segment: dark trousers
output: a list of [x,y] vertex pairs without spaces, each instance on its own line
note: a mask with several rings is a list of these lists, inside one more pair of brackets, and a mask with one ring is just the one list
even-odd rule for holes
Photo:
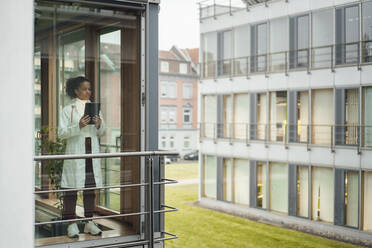
[[[64,220],[72,219],[76,219],[76,209],[77,195],[77,191],[69,191],[64,193],[63,204],[63,208],[62,215]],[[86,218],[93,217],[94,208],[95,204],[95,190],[83,190],[83,196],[84,214]],[[96,187],[92,163],[92,159],[86,159],[85,182],[85,188],[89,188]]]

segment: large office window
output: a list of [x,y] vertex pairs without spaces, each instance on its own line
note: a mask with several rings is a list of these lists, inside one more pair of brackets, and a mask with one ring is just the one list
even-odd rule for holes
[[336,64],[340,64],[357,63],[359,59],[359,33],[360,35],[359,28],[360,28],[359,7],[358,5],[354,5],[336,9]]
[[267,192],[268,182],[267,178],[268,170],[267,166],[268,167],[266,162],[257,162],[257,172],[256,176],[257,186],[257,207],[263,208],[266,209],[267,207]]
[[204,158],[204,175],[203,182],[204,196],[209,198],[216,199],[217,189],[217,158],[214,156],[205,155]]
[[313,49],[312,58],[312,67],[317,68],[332,67],[332,60],[333,52],[332,52],[334,41],[334,35],[333,37],[334,29],[334,10],[332,9],[312,13],[312,45]]
[[233,99],[232,95],[224,95],[223,98],[223,127],[222,125],[223,133],[223,137],[228,137],[228,138],[232,137],[233,125]]
[[333,89],[321,89],[319,90],[313,90],[312,93],[312,143],[320,145],[327,145],[331,144],[332,138],[332,132],[334,120],[334,112]]
[[223,162],[223,200],[231,202],[233,201],[233,179],[234,173],[233,160],[231,159],[224,159]]
[[234,138],[239,139],[245,139],[248,137],[249,129],[249,94],[247,93],[241,93],[243,94],[238,94],[234,95]]
[[364,192],[363,199],[363,230],[366,231],[372,232],[372,207],[371,209],[372,203],[372,171],[367,171],[363,172],[363,179],[364,183],[362,187],[363,187],[363,194]]
[[345,225],[353,227],[358,227],[359,221],[359,172],[355,171],[346,171],[345,174],[345,217],[346,215],[345,221]]
[[318,221],[322,221],[332,223],[334,219],[334,173],[332,168],[314,167],[312,169],[312,219]]
[[267,97],[266,93],[262,93],[257,95],[257,139],[262,140],[264,140],[266,137],[266,124],[267,102]]
[[202,132],[204,137],[213,138],[216,133],[216,130],[215,130],[217,122],[217,97],[214,95],[206,95],[205,97],[204,95],[203,114],[202,112],[203,118],[203,124],[202,128],[203,128]]
[[267,66],[268,55],[267,57],[268,49],[268,34],[267,23],[262,23],[260,24],[252,25],[251,28],[251,67],[251,72],[265,72],[267,69],[268,64]]
[[297,166],[297,216],[306,217],[306,219],[309,215],[308,209],[309,203],[309,167],[305,166]]
[[247,25],[235,28],[234,33],[234,62],[235,60],[234,69],[235,69],[234,74],[237,75],[245,75],[248,73],[249,69],[249,63],[248,56],[250,56],[250,26],[248,25]]
[[287,52],[289,48],[289,18],[283,18],[277,19],[270,21],[270,54],[271,52],[270,59],[270,71],[274,72],[281,71],[285,70],[286,62],[286,56],[285,52]]
[[232,30],[222,32],[218,33],[218,75],[230,75],[232,72],[232,62],[231,60],[233,55],[232,50],[232,44],[233,46],[232,39]]
[[270,199],[269,202],[270,206],[270,210],[282,213],[288,213],[288,164],[278,163],[271,162],[269,170],[269,195]]
[[234,169],[234,201],[235,203],[248,206],[249,204],[249,195],[250,189],[249,191],[250,182],[249,184],[250,176],[249,178],[250,172],[250,165],[249,160],[245,159],[235,159],[234,162],[235,162]]
[[372,10],[372,2],[366,2],[362,4],[362,29],[363,27],[362,34],[362,38],[363,44],[362,42],[363,54],[363,62],[372,62]]
[[202,39],[202,57],[203,67],[202,65],[203,71],[203,77],[212,77],[216,76],[216,72],[217,48],[217,33],[215,32],[211,32],[213,33],[209,33],[203,34]]
[[271,141],[284,141],[286,135],[287,113],[287,92],[285,91],[279,91],[277,92],[271,92],[270,95],[270,121],[269,127],[270,133],[269,131]]
[[309,60],[309,45],[310,41],[309,37],[310,33],[309,17],[310,16],[306,15],[299,16],[290,18],[290,47],[289,64],[291,69],[296,68],[304,67],[308,66]]
[[371,112],[372,106],[372,87],[367,87],[363,88],[363,104],[362,115],[364,128],[363,129],[363,133],[364,145],[369,147],[372,146],[372,110]]

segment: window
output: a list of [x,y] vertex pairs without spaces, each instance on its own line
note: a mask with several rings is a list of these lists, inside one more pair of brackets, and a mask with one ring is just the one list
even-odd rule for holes
[[231,59],[233,54],[232,53],[232,31],[230,30],[218,33],[218,75],[229,75],[232,71],[231,64],[232,66]]
[[183,120],[184,124],[191,124],[192,120],[192,108],[188,107],[185,107],[183,110]]
[[163,136],[161,138],[161,146],[162,148],[166,148],[166,138],[167,137]]
[[332,136],[332,126],[334,122],[334,110],[333,89],[322,89],[320,90],[313,90],[312,93],[312,144],[327,145],[331,144]]
[[364,127],[363,133],[364,145],[369,147],[372,146],[372,110],[371,112],[372,106],[372,87],[366,87],[364,88],[363,89],[363,103],[362,116]]
[[336,64],[341,64],[356,63],[359,59],[359,38],[359,8],[358,4],[353,6],[350,6],[336,9]]
[[277,92],[271,92],[270,95],[270,123],[269,127],[270,133],[270,140],[273,141],[284,141],[285,135],[286,135],[285,131],[287,122],[286,123],[287,113],[287,92],[285,91],[279,91]]
[[363,31],[362,29],[363,51],[363,62],[372,62],[372,41],[371,43],[372,37],[372,28],[371,30],[372,22],[372,2],[366,2],[362,4],[362,21],[363,21],[362,25]]
[[248,56],[250,56],[250,26],[248,25],[247,25],[235,28],[234,33],[234,60],[235,62],[234,67],[235,69],[234,74],[237,75],[246,75],[248,72]]
[[267,23],[261,23],[263,24],[258,24],[251,26],[251,72],[265,72],[267,69],[267,60],[268,46],[268,42]]
[[215,156],[211,156],[205,155],[204,158],[203,182],[204,196],[209,198],[216,199],[217,187],[217,159]]
[[223,128],[222,126],[223,132],[223,137],[232,137],[233,111],[233,99],[231,95],[224,95],[223,98]]
[[164,98],[177,98],[177,82],[173,81],[161,81],[161,97]]
[[308,124],[309,115],[308,117],[309,109],[309,102],[308,91],[290,91],[288,95],[288,102],[289,106],[288,111],[288,128],[289,142],[308,142]]
[[270,205],[270,210],[282,213],[288,213],[288,168],[287,164],[277,163],[270,163],[269,176],[269,191],[270,201],[269,199]]
[[372,232],[372,207],[371,209],[372,203],[372,171],[364,171],[363,174],[364,183],[362,187],[363,187],[363,194],[364,192],[363,199],[364,197],[363,206],[363,230],[365,231]]
[[355,171],[346,171],[345,174],[345,190],[345,225],[358,228],[359,224],[359,172]]
[[334,219],[334,173],[332,168],[312,167],[312,219],[318,221],[324,221],[330,223],[332,223]]
[[[161,119],[160,121],[163,126],[164,127],[168,127],[175,126],[176,122],[177,124],[177,118],[176,120],[177,114],[177,107],[175,106],[166,106],[162,105],[164,106],[160,106],[160,115]],[[171,126],[168,125],[171,124]]]
[[223,162],[223,200],[226,201],[232,202],[233,198],[233,160],[231,159],[224,159]]
[[331,67],[332,65],[332,52],[334,41],[333,35],[334,31],[334,9],[324,10],[325,11],[314,12],[312,15],[312,42],[313,50],[312,65],[314,68],[318,68]]
[[234,95],[234,125],[234,137],[237,139],[246,139],[248,135],[249,125],[249,108],[250,104],[249,99],[250,99],[248,93],[244,94],[238,94]]
[[267,207],[267,164],[264,162],[257,162],[257,207],[263,208],[266,209]]
[[202,39],[203,43],[202,44],[202,57],[203,67],[202,65],[203,70],[202,75],[207,78],[216,76],[216,70],[217,50],[217,33],[214,32],[212,33],[203,34]]
[[305,217],[309,217],[308,207],[309,205],[309,167],[305,166],[297,166],[297,216]]
[[249,206],[249,192],[250,192],[249,188],[250,184],[249,182],[250,176],[249,178],[250,172],[250,165],[249,160],[245,159],[235,159],[234,162],[235,162],[234,167],[234,197],[235,203],[243,205]]
[[170,136],[169,141],[169,146],[170,148],[174,148],[174,147],[175,143],[174,145],[175,140],[174,136]]
[[264,140],[266,137],[266,112],[267,114],[266,106],[267,106],[266,102],[267,96],[266,98],[266,93],[262,93],[257,95],[257,139],[262,140]]
[[217,97],[214,95],[207,95],[203,98],[204,100],[202,118],[204,123],[203,128],[204,137],[213,138],[214,138],[215,131],[214,131],[217,120]]
[[184,139],[184,148],[186,149],[190,148],[190,137],[189,136],[185,136]]
[[188,72],[188,65],[186,63],[183,63],[179,64],[179,72],[182,74],[187,74]]
[[169,71],[169,62],[163,61],[161,61],[161,72],[163,72],[168,73]]
[[270,67],[270,71],[281,71],[285,70],[286,62],[286,56],[284,52],[288,51],[289,45],[289,23],[288,18],[280,18],[270,22],[270,45],[271,43],[270,49],[271,57],[270,61],[271,63]]
[[193,95],[193,84],[189,82],[185,82],[184,84],[183,82],[183,98],[186,99],[192,99]]
[[295,68],[304,67],[308,66],[309,60],[309,49],[308,51],[310,41],[309,36],[309,28],[310,30],[309,21],[309,15],[304,15],[302,16],[292,17],[290,20],[290,43],[289,64],[291,69]]

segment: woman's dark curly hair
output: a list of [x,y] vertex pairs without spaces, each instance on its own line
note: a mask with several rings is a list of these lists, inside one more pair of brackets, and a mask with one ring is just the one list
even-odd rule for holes
[[67,80],[66,85],[66,91],[67,95],[71,97],[72,99],[77,97],[75,90],[79,88],[81,83],[86,82],[92,83],[86,78],[81,76],[79,76],[77,77],[71,78]]

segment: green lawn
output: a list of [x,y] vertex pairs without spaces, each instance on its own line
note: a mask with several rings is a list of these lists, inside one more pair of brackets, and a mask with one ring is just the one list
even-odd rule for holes
[[195,184],[192,185],[172,186],[167,186],[166,191],[166,204],[179,208],[179,212],[166,213],[166,231],[179,235],[179,239],[166,241],[166,248],[178,248],[182,247],[189,248],[196,248],[205,247],[216,248],[269,247],[352,247],[357,247],[351,245],[287,229],[260,223],[210,210],[197,207],[189,204],[198,200],[198,186]]
[[197,161],[196,163],[192,163],[174,164],[169,164],[165,165],[165,177],[169,179],[180,180],[187,179],[191,179],[198,178],[199,173],[199,169]]

